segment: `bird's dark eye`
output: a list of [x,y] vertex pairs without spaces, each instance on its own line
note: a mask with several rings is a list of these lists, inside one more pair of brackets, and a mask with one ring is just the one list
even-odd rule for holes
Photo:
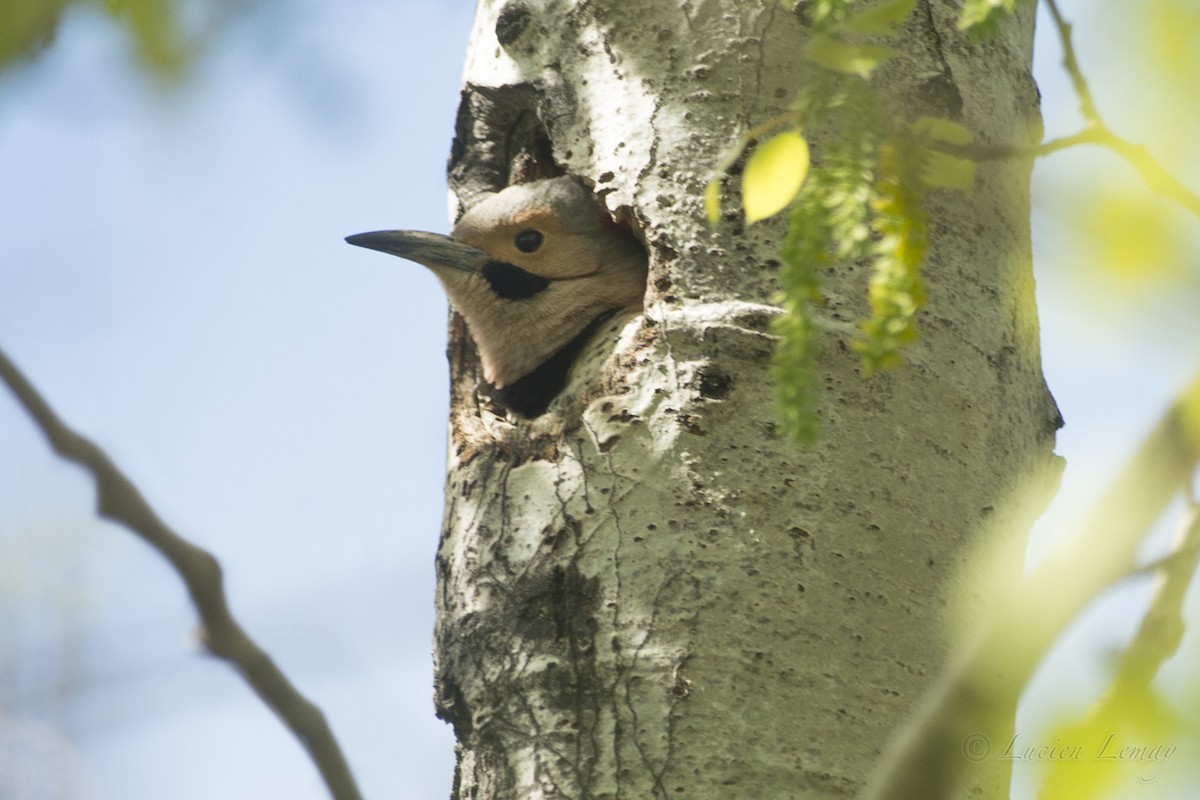
[[529,229],[520,232],[516,235],[515,242],[517,249],[524,253],[532,253],[539,249],[543,242],[543,235],[539,230]]

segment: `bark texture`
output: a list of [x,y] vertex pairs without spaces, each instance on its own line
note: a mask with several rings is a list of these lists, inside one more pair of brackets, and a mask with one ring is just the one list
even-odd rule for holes
[[[644,313],[615,320],[601,331],[549,413],[529,423],[505,418],[478,389],[477,361],[460,319],[452,320],[452,399],[446,517],[438,560],[437,705],[459,738],[456,798],[846,798],[860,789],[889,732],[903,719],[946,657],[943,623],[953,575],[974,537],[1022,474],[1049,458],[1059,417],[1042,379],[1029,257],[1028,164],[985,164],[973,196],[955,195],[932,209],[927,306],[907,367],[867,380],[859,377],[857,357],[841,344],[866,312],[864,274],[853,264],[829,273],[820,322],[828,340],[820,363],[822,439],[805,451],[776,435],[767,370],[781,221],[744,228],[733,218],[710,230],[702,212],[703,186],[722,153],[746,128],[784,111],[803,77],[804,20],[774,0],[542,0],[481,0],[469,54],[450,174],[460,205],[505,185],[564,172],[580,176],[644,239],[652,260]],[[1037,92],[1030,76],[1032,15],[1021,15],[995,40],[975,48],[954,30],[956,3],[921,2],[905,34],[909,50],[879,77],[900,109],[953,116],[986,142],[1026,143],[1038,138]],[[973,779],[984,789],[1007,788],[1007,772],[993,763]]]

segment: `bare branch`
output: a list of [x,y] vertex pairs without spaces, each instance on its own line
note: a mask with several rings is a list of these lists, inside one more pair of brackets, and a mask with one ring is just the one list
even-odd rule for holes
[[161,520],[133,483],[118,469],[102,449],[64,424],[45,400],[6,355],[0,349],[0,375],[59,456],[80,465],[94,476],[98,515],[131,530],[166,558],[182,578],[201,619],[201,641],[211,654],[229,662],[304,745],[335,800],[362,800],[346,761],[320,709],[307,700],[235,620],[226,602],[220,565],[214,556],[184,539]]
[[963,144],[955,144],[947,142],[931,142],[929,146],[942,152],[980,162],[1019,158],[1033,158],[1081,144],[1101,144],[1099,131],[1089,128],[1071,135],[1041,143],[1035,146],[989,145],[975,143]]
[[1119,154],[1136,170],[1149,189],[1158,194],[1179,204],[1195,216],[1200,217],[1200,197],[1189,189],[1158,163],[1145,147],[1128,141],[1116,135],[1106,128],[1102,128],[1099,132],[1097,143]]
[[1125,140],[1101,124],[1069,135],[1030,147],[1022,146],[969,144],[959,145],[943,142],[933,142],[930,146],[939,151],[980,162],[1017,158],[1035,158],[1078,145],[1091,144],[1104,147],[1115,152],[1134,168],[1151,191],[1178,204],[1195,216],[1200,217],[1200,197],[1158,163],[1145,147]]
[[1072,26],[1062,15],[1055,0],[1045,0],[1056,26],[1063,51],[1063,64],[1071,80],[1087,125],[1076,143],[1091,142],[1108,148],[1124,158],[1138,173],[1151,190],[1179,204],[1200,218],[1200,198],[1161,166],[1149,153],[1144,146],[1133,144],[1114,133],[1102,120],[1089,87],[1078,62],[1073,43]]
[[1072,82],[1086,125],[1081,131],[1031,147],[1023,146],[935,143],[934,147],[943,152],[981,162],[1002,159],[1038,157],[1081,144],[1092,144],[1104,147],[1116,153],[1133,167],[1151,191],[1178,204],[1195,216],[1200,217],[1200,197],[1176,178],[1155,159],[1144,146],[1135,144],[1117,135],[1105,124],[1098,111],[1089,87],[1078,63],[1073,44],[1072,27],[1062,15],[1055,0],[1045,0],[1055,23],[1063,49],[1063,64]]
[[1090,126],[1104,127],[1087,83],[1078,64],[1073,44],[1072,27],[1060,13],[1056,0],[1045,0],[1054,21],[1063,50],[1063,64],[1070,77],[1080,104],[1080,111]]

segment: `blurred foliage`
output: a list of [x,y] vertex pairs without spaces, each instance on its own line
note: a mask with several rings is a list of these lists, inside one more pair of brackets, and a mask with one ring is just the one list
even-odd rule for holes
[[[1157,589],[1136,635],[1120,654],[1108,691],[1088,709],[1073,713],[1063,713],[1038,736],[1037,742],[1054,743],[1048,755],[1032,759],[1041,771],[1041,798],[1103,798],[1124,796],[1130,787],[1138,787],[1152,797],[1171,796],[1172,783],[1196,763],[1194,748],[1198,742],[1197,730],[1180,711],[1180,696],[1163,689],[1154,682],[1163,666],[1178,654],[1185,632],[1185,600],[1200,558],[1200,508],[1193,507],[1185,514],[1171,554],[1160,563]],[[1200,392],[1193,388],[1177,409],[1178,430],[1174,437],[1191,443],[1192,455],[1185,478],[1195,469],[1196,452],[1200,449]],[[1170,770],[1167,780],[1160,780]]]
[[1151,0],[1143,5],[1141,16],[1145,23],[1139,44],[1147,57],[1147,62],[1158,70],[1163,77],[1193,86],[1200,73],[1200,6],[1193,0]]
[[[881,800],[920,797],[932,800],[962,796],[955,789],[975,764],[992,759],[1041,771],[1040,797],[1054,800],[1110,797],[1172,798],[1171,785],[1158,774],[1168,770],[1181,776],[1198,762],[1186,745],[1197,742],[1196,729],[1181,712],[1181,693],[1159,685],[1160,673],[1185,644],[1185,599],[1200,559],[1200,506],[1192,498],[1168,554],[1146,565],[1141,555],[1156,523],[1192,485],[1200,459],[1200,373],[1173,401],[1113,481],[1076,520],[1055,550],[1016,583],[993,584],[985,607],[969,601],[980,578],[1008,571],[989,559],[1005,556],[1008,542],[1024,543],[1030,509],[1044,506],[1047,479],[1032,468],[1028,483],[1002,502],[993,535],[1005,543],[985,542],[975,557],[962,565],[963,609],[957,650],[907,726],[893,735],[867,798]],[[1104,592],[1153,574],[1159,583],[1135,637],[1119,651],[1106,692],[1090,708],[1052,711],[1056,716],[1044,727],[1012,728],[1016,705],[1048,653],[1063,640],[1070,627]],[[1188,686],[1194,685],[1193,670],[1186,670]]]
[[959,29],[965,31],[977,41],[993,34],[1002,20],[1015,11],[1018,2],[1028,2],[1032,0],[965,0],[961,11],[958,25]]
[[[0,5],[0,71],[34,58],[53,43],[62,18],[75,10],[87,8],[100,10],[125,32],[137,61],[146,73],[162,79],[170,80],[180,77],[194,57],[199,37],[187,35],[180,18],[184,5],[178,0],[4,0]],[[226,6],[225,0],[215,0],[214,6]]]
[[69,0],[9,0],[0,7],[0,67],[5,67],[15,61],[31,57],[45,48],[53,41],[63,7]]
[[[1182,762],[1186,755],[1179,755],[1179,728],[1175,714],[1157,693],[1145,687],[1136,689],[1119,684],[1114,694],[1082,719],[1066,719],[1037,738],[1032,750],[1021,750],[1026,745],[1016,744],[1014,756],[1025,755],[1042,767],[1043,774],[1039,797],[1054,800],[1069,798],[1099,798],[1119,796],[1120,791],[1156,780],[1178,754]],[[1040,743],[1051,743],[1043,758],[1038,759],[1032,754],[1047,746]]]
[[1187,272],[1187,231],[1184,220],[1142,187],[1121,188],[1111,185],[1101,185],[1094,191],[1078,198],[1068,216],[1084,255],[1085,269],[1101,269],[1101,276],[1116,282],[1118,291],[1130,288],[1130,284],[1176,282]]

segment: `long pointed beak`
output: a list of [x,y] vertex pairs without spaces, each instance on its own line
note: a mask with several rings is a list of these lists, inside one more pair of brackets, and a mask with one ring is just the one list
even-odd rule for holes
[[350,244],[391,254],[419,263],[434,270],[444,267],[478,274],[489,258],[486,252],[444,235],[420,231],[375,231],[348,236],[344,240]]

